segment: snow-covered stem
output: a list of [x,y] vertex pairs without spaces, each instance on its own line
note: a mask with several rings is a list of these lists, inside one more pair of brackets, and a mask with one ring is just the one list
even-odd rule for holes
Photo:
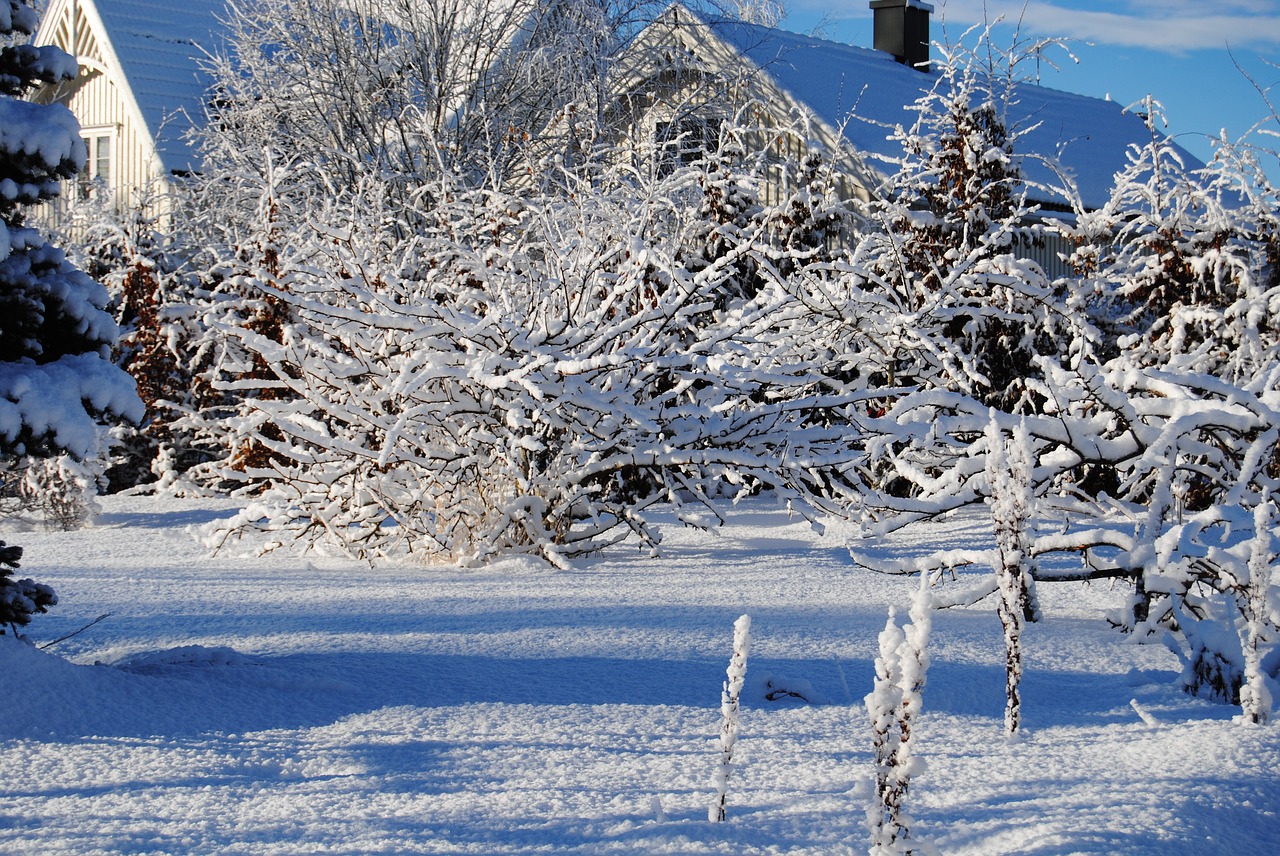
[[1039,616],[1035,595],[1030,528],[1034,501],[1031,483],[1030,443],[1023,419],[1007,443],[993,410],[986,432],[987,451],[986,466],[996,544],[995,574],[1000,597],[997,610],[1003,628],[1006,657],[1006,689],[1005,732],[1011,736],[1018,732],[1021,722],[1020,684],[1023,670],[1021,638],[1027,621],[1036,621]]
[[1273,700],[1267,684],[1268,678],[1261,667],[1262,649],[1269,623],[1271,578],[1276,556],[1272,548],[1275,514],[1275,504],[1269,501],[1256,506],[1254,517],[1254,531],[1247,568],[1248,576],[1240,595],[1243,629],[1244,680],[1240,691],[1241,717],[1246,723],[1265,724],[1271,716]]
[[923,575],[909,611],[910,622],[900,628],[896,620],[896,610],[891,608],[885,628],[879,636],[879,654],[875,662],[876,674],[872,692],[865,699],[872,732],[874,774],[874,794],[867,810],[867,823],[871,838],[870,853],[876,856],[914,853],[919,845],[911,835],[911,819],[904,807],[912,779],[924,770],[923,760],[915,756],[916,724],[922,705],[922,694],[929,662],[928,648],[934,602],[927,575]]
[[734,751],[740,728],[740,696],[745,679],[750,643],[750,616],[745,614],[735,620],[733,651],[727,670],[727,679],[723,686],[722,693],[720,739],[720,762],[713,779],[716,792],[709,810],[709,820],[719,823],[727,819],[726,809],[728,786]]

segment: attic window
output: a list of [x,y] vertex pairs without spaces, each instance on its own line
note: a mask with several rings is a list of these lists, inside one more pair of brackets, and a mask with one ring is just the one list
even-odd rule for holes
[[678,167],[691,165],[703,159],[718,147],[722,122],[719,118],[700,116],[688,116],[666,121],[655,122],[654,141],[658,156],[659,170],[662,175],[669,175]]

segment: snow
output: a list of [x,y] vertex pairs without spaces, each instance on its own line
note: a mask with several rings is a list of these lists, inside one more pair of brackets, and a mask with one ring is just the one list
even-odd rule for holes
[[[73,163],[78,167],[84,166],[85,148],[79,137],[79,125],[72,112],[62,105],[43,105],[7,97],[0,101],[0,155],[7,161],[31,161],[37,170],[51,171],[64,163]],[[11,198],[20,194],[10,193],[5,194]]]
[[100,441],[101,426],[89,411],[117,413],[136,422],[143,417],[143,405],[137,397],[132,379],[96,353],[64,355],[52,363],[38,364],[28,361],[0,363],[0,440],[15,442],[26,428],[34,438],[50,437],[61,448],[78,457],[84,457],[94,451]]
[[[0,853],[866,853],[865,811],[871,788],[870,734],[861,700],[872,685],[876,638],[891,604],[906,609],[918,581],[871,574],[848,560],[854,527],[831,522],[824,536],[757,499],[715,534],[666,522],[661,559],[620,547],[561,572],[526,557],[475,568],[204,554],[194,530],[235,510],[230,501],[105,497],[96,526],[72,533],[5,527],[2,538],[25,546],[22,572],[56,588],[61,604],[27,628],[37,642],[63,636],[106,612],[112,616],[45,653],[0,636],[0,668],[8,690],[0,711]],[[942,610],[933,616],[929,676],[912,752],[926,762],[907,799],[913,834],[948,854],[1274,852],[1280,842],[1280,730],[1231,722],[1238,709],[1192,699],[1175,688],[1180,664],[1164,647],[1130,645],[1099,617],[1124,603],[1124,587],[1058,583],[1039,588],[1045,621],[1026,628],[1022,739],[1003,740],[1004,652],[994,606]],[[751,615],[752,648],[724,824],[706,821],[718,753],[719,701],[733,621]],[[977,513],[880,541],[877,549],[913,553],[989,546],[990,523]],[[768,686],[803,687],[822,703],[764,699]]]

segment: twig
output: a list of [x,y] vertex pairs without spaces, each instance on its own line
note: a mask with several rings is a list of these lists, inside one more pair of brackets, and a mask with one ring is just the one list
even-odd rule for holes
[[39,650],[45,650],[54,646],[81,633],[102,621],[112,615],[111,613],[106,613],[99,616],[92,621],[80,628],[70,633],[59,638],[39,646]]

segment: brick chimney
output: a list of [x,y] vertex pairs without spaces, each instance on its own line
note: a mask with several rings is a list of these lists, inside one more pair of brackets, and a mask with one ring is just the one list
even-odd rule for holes
[[870,7],[874,13],[874,49],[892,53],[897,61],[926,73],[929,69],[930,37],[930,18],[934,7],[922,0],[871,0]]

